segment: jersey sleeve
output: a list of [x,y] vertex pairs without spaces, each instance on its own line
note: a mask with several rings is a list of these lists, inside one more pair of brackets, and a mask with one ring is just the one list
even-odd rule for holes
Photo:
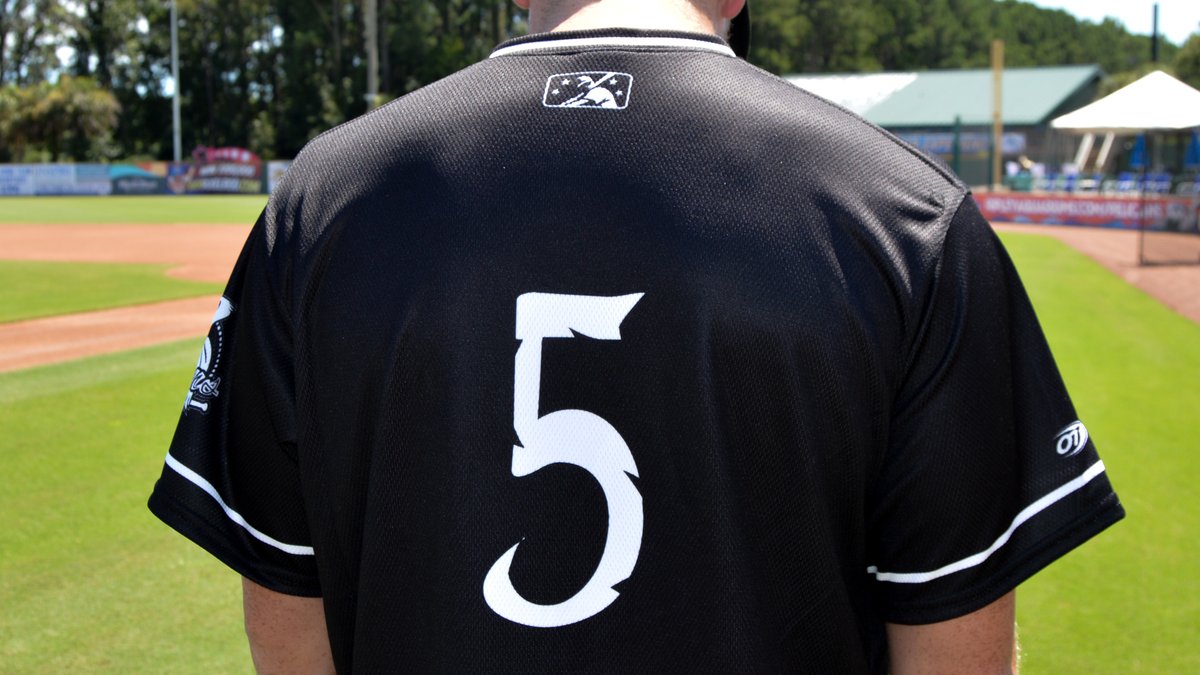
[[881,612],[887,621],[906,624],[931,623],[961,616],[995,601],[1042,568],[1125,515],[1083,422],[1077,417],[1024,288],[1002,245],[969,196],[962,204],[948,229],[920,323],[911,338],[907,368],[889,420],[888,446],[868,505],[870,573]]
[[286,304],[281,301],[265,231],[264,218],[260,218],[249,236],[222,297],[202,348],[161,476],[153,490],[148,506],[155,515],[242,575],[267,588],[293,595],[320,596],[295,449],[296,430],[291,327]]

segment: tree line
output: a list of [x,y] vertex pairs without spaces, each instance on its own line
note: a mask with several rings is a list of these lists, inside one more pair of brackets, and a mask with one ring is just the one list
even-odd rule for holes
[[[378,39],[379,97],[367,102],[366,0],[177,0],[183,146],[244,146],[267,158],[292,158],[306,142],[324,130],[486,57],[495,44],[527,31],[526,15],[508,0],[376,0],[375,26]],[[172,120],[170,91],[170,4],[161,0],[0,0],[0,161],[169,159],[172,152]],[[1043,9],[1015,0],[754,0],[754,36],[750,61],[776,74],[987,67],[991,40],[1005,39],[1007,66],[1098,64],[1120,84],[1154,67],[1166,67],[1200,87],[1200,32],[1182,47],[1163,41],[1159,64],[1151,64],[1150,37],[1132,35],[1116,21],[1082,22],[1063,11]]]

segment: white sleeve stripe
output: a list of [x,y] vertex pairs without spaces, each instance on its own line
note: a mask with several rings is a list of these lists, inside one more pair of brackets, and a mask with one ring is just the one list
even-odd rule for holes
[[166,464],[177,473],[213,498],[218,504],[229,519],[243,528],[256,539],[279,550],[293,555],[306,556],[314,555],[313,547],[283,543],[263,533],[247,523],[243,517],[226,504],[212,484],[173,457],[168,453],[166,457]]
[[1017,528],[1038,514],[1064,498],[1082,488],[1105,471],[1104,462],[1098,461],[1081,475],[1042,497],[1021,511],[1008,528],[988,549],[932,571],[904,573],[880,572],[876,566],[870,566],[867,571],[880,581],[907,584],[925,583],[981,564],[1008,542]]

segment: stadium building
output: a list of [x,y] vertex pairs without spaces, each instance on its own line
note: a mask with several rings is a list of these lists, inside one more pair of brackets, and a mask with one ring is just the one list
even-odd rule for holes
[[[991,167],[992,103],[993,77],[991,69],[856,74],[794,75],[785,78],[793,84],[839,104],[894,133],[927,153],[938,155],[954,166],[956,128],[958,133],[958,173],[970,185],[992,184]],[[1002,111],[1004,123],[1002,158],[1009,162],[1025,157],[1054,167],[1073,160],[1078,140],[1050,129],[1051,120],[1094,101],[1105,73],[1096,65],[1020,68],[1005,69],[1003,76]]]

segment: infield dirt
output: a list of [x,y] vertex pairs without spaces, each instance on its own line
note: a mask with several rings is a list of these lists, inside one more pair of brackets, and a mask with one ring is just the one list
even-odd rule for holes
[[[22,260],[169,264],[168,275],[184,279],[215,282],[226,281],[250,228],[245,225],[0,225],[0,259]],[[207,330],[219,298],[210,296],[18,322],[0,324],[0,372],[204,335]],[[1066,242],[1185,317],[1200,324],[1200,265],[1141,267],[1137,265],[1137,232],[1075,227],[998,225],[997,230],[1048,235]]]
[[[227,279],[250,229],[244,225],[0,225],[0,259],[78,262],[169,264],[169,276],[196,281],[222,282]],[[0,372],[200,336],[206,332],[219,300],[216,295],[0,324]]]

